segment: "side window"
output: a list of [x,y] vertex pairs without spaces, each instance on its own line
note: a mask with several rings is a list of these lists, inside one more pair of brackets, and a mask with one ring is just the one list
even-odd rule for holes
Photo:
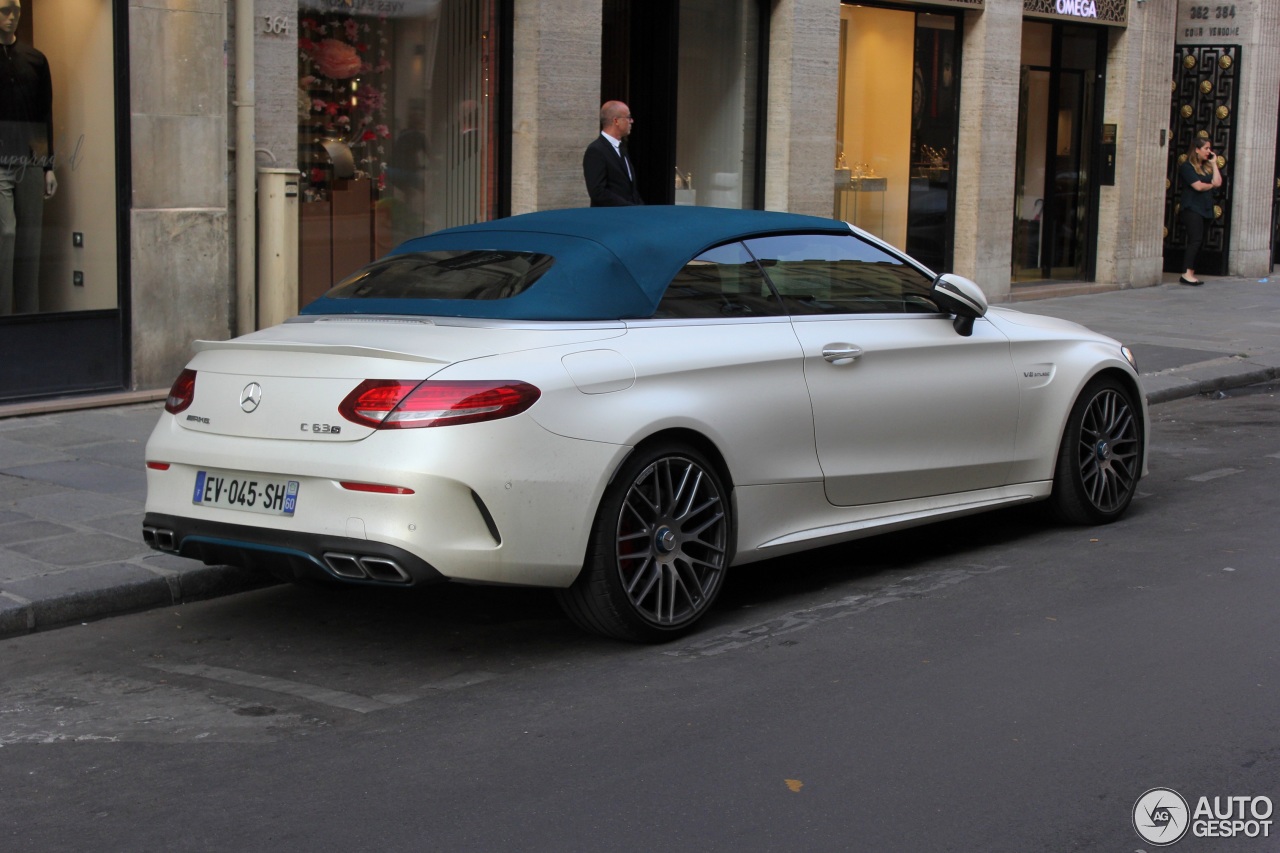
[[745,240],[746,245],[764,268],[767,276],[778,292],[788,313],[796,315],[862,313],[933,313],[939,310],[930,297],[932,280],[905,260],[853,235],[798,234]]
[[785,312],[770,290],[757,264],[740,242],[717,247],[702,253],[685,265],[669,284],[653,316],[660,319],[699,318],[726,318],[781,315]]

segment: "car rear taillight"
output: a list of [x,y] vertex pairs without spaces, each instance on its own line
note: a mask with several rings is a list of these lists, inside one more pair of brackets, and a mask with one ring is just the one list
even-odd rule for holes
[[165,403],[165,410],[172,414],[177,414],[188,408],[193,403],[196,377],[196,371],[188,368],[183,370],[174,382]]
[[365,380],[348,395],[339,406],[339,413],[349,421],[378,429],[402,429],[464,424],[501,419],[525,412],[540,396],[540,389],[524,382],[458,381],[441,381]]

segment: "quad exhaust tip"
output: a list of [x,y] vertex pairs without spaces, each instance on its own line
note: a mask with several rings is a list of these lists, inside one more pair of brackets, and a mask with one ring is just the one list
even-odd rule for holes
[[[399,584],[408,584],[412,582],[411,575],[393,559],[382,555],[363,555],[334,552],[328,552],[323,555],[324,562],[329,571],[339,578]],[[143,526],[143,541],[156,550],[178,553],[178,537],[172,529],[150,526]]]
[[170,551],[177,551],[176,537],[174,531],[165,528],[143,527],[143,541],[150,546],[159,550]]
[[410,575],[393,559],[379,555],[361,555],[333,552],[328,552],[323,555],[327,567],[336,576],[347,579],[368,580],[390,583],[408,584],[411,580]]

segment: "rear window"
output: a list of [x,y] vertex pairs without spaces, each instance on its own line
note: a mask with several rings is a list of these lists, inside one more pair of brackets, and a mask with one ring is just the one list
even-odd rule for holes
[[555,259],[548,255],[530,252],[498,251],[431,251],[392,255],[372,263],[346,278],[325,294],[325,298],[342,299],[500,300],[509,298],[525,291],[553,265]]

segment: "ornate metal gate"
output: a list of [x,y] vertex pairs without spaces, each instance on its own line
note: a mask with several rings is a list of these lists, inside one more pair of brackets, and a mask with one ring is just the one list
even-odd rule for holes
[[1186,235],[1178,217],[1180,192],[1177,171],[1194,139],[1209,138],[1217,155],[1224,182],[1215,197],[1215,219],[1209,224],[1198,258],[1197,271],[1213,275],[1226,274],[1230,240],[1232,176],[1230,166],[1234,156],[1240,53],[1240,46],[1178,45],[1175,49],[1175,60],[1173,70],[1170,126],[1171,132],[1166,178],[1164,267],[1166,271],[1181,271]]

